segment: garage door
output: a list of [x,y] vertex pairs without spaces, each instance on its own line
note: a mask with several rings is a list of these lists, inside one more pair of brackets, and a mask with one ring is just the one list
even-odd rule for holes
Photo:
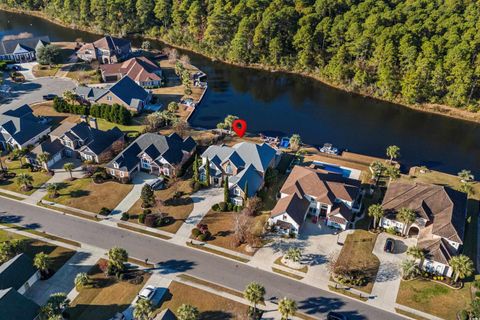
[[58,153],[49,161],[48,165],[50,166],[54,164],[60,160],[62,159],[60,158],[62,158],[60,153]]

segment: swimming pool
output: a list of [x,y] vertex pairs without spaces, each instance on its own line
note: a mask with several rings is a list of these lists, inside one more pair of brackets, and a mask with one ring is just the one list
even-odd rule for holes
[[320,168],[330,172],[340,174],[344,177],[349,178],[352,172],[351,170],[337,166],[325,163],[319,162],[314,162],[316,166],[317,165]]

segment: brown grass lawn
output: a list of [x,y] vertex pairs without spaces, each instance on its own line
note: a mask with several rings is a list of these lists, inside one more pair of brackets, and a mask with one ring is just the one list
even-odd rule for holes
[[42,185],[52,178],[52,177],[44,172],[30,172],[30,169],[22,169],[21,166],[20,161],[16,161],[8,162],[4,156],[2,159],[2,163],[8,167],[8,171],[13,172],[17,175],[24,173],[31,175],[33,178],[33,188],[29,191],[24,191],[21,186],[16,183],[16,177],[0,181],[0,188],[15,192],[29,195],[36,191]]
[[36,77],[44,77],[55,76],[55,75],[58,71],[60,69],[61,65],[47,66],[39,65],[35,65],[32,70],[33,75]]
[[80,120],[80,115],[77,115],[65,113],[60,113],[54,110],[52,101],[47,101],[35,105],[31,107],[35,115],[40,116],[44,116],[48,117],[52,119],[52,124],[54,127],[59,125],[64,122],[68,122],[75,123]]
[[199,320],[239,319],[240,320],[247,319],[248,306],[212,293],[174,281],[169,287],[169,292],[167,293],[161,306],[157,311],[157,313],[167,308],[174,312],[183,304],[190,304],[198,308],[200,312]]
[[101,82],[101,76],[97,71],[98,67],[98,63],[94,63],[90,64],[84,62],[80,62],[71,66],[71,67],[66,76],[77,81],[82,84],[92,84]]
[[[159,205],[151,209],[153,213],[159,212],[166,213],[175,219],[173,223],[165,226],[157,227],[161,230],[175,234],[193,210],[193,202],[189,196],[188,196],[192,191],[189,180],[181,180],[177,182],[177,186],[163,190],[155,191],[156,198],[163,201],[163,205]],[[143,212],[143,208],[141,207],[142,201],[140,198],[129,210],[128,212],[131,216],[131,222],[137,222],[139,214]],[[172,199],[173,196],[176,190],[183,192],[185,195],[176,200]]]
[[72,181],[66,181],[61,184],[61,188],[59,192],[60,196],[54,199],[50,199],[47,194],[45,200],[56,202],[60,204],[96,213],[98,213],[103,206],[113,210],[131,190],[133,186],[129,184],[123,184],[111,181],[100,184],[96,184],[89,178],[83,178]]
[[369,293],[371,292],[376,275],[380,264],[379,260],[372,252],[376,239],[376,235],[363,230],[356,230],[353,234],[349,234],[346,239],[339,256],[338,261],[339,264],[362,270],[366,270],[369,281],[367,285],[362,287],[357,287],[356,289]]
[[[215,212],[211,210],[207,214],[202,220],[201,223],[207,224],[209,230],[212,234],[213,240],[209,240],[207,243],[245,254],[253,256],[254,253],[248,252],[246,250],[246,244],[243,244],[238,247],[234,246],[234,215],[241,214],[236,212]],[[263,226],[270,214],[263,214],[253,218],[252,225],[259,225]]]
[[470,283],[466,283],[462,289],[456,290],[450,288],[444,285],[429,281],[423,280],[414,280],[410,281],[402,281],[400,287],[397,298],[397,303],[437,316],[444,319],[456,319],[456,313],[461,310],[467,308],[471,300],[470,293]]
[[124,281],[119,281],[114,278],[107,278],[97,264],[89,272],[90,277],[93,281],[92,287],[81,289],[79,295],[72,301],[71,306],[68,310],[71,319],[80,320],[103,319],[108,319],[115,315],[116,312],[121,312],[127,308],[144,285],[150,276],[148,273],[142,273],[143,279],[142,283],[137,285]]
[[51,268],[54,271],[58,271],[75,253],[75,251],[62,247],[57,246],[41,241],[33,239],[27,237],[3,230],[0,230],[0,242],[4,242],[8,240],[15,239],[27,239],[27,244],[25,253],[33,258],[38,253],[43,252],[49,255],[52,263]]

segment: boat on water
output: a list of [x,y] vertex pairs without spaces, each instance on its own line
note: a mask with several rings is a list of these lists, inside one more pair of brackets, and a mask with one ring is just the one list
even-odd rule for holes
[[338,155],[339,153],[339,149],[334,147],[333,146],[331,143],[326,143],[322,146],[324,147],[319,148],[319,151],[323,153],[335,155]]

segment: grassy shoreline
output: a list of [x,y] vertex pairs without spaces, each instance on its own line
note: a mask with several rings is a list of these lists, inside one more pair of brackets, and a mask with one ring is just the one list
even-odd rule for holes
[[[320,82],[325,85],[335,89],[358,95],[363,97],[373,99],[403,106],[416,111],[435,114],[448,117],[476,123],[480,123],[480,113],[474,113],[461,109],[445,105],[429,104],[410,104],[398,99],[390,100],[367,93],[365,90],[358,90],[350,88],[346,85],[334,83],[325,79],[320,76],[310,72],[302,72],[280,68],[275,68],[270,66],[259,64],[248,64],[248,65],[226,61],[209,55],[196,49],[175,44],[164,38],[154,37],[140,34],[141,38],[159,41],[169,46],[197,54],[207,58],[213,61],[217,60],[230,65],[243,68],[247,68],[272,72],[282,72],[306,77]],[[0,10],[29,15],[44,19],[57,25],[75,30],[79,30],[93,34],[99,33],[92,33],[91,29],[75,25],[71,25],[57,19],[46,14],[42,11],[22,10],[0,5]]]

